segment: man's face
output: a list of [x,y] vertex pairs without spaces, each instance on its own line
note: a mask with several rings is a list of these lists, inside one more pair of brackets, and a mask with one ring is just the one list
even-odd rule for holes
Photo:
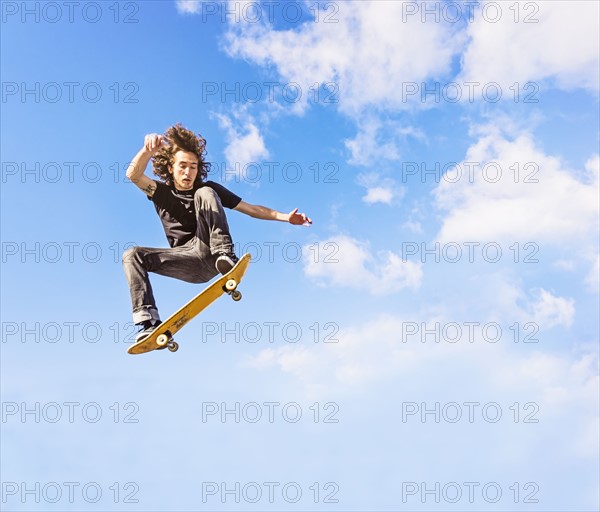
[[191,190],[192,188],[198,172],[198,158],[194,153],[181,150],[178,150],[174,157],[174,163],[170,170],[175,186],[179,190]]

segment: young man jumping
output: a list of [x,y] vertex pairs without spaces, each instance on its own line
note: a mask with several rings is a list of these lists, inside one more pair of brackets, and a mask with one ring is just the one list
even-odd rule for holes
[[[133,322],[141,326],[136,338],[136,343],[152,332],[160,322],[159,316],[148,275],[151,272],[193,283],[206,283],[219,273],[226,274],[237,262],[224,208],[229,208],[259,219],[283,221],[296,225],[311,225],[311,219],[296,209],[287,214],[262,206],[249,204],[220,184],[206,180],[210,164],[204,161],[206,140],[178,124],[169,128],[164,135],[150,134],[145,136],[144,145],[132,160],[127,171],[127,177],[146,194],[147,198],[153,202],[163,226],[170,248],[133,247],[123,253],[123,263],[130,290],[133,310]],[[153,173],[161,179],[155,180],[143,174],[151,158],[153,162]]]

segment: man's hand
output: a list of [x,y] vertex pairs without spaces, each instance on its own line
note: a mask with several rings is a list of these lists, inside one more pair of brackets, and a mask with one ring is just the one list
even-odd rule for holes
[[304,225],[308,226],[312,224],[312,220],[303,213],[298,213],[298,208],[296,208],[291,212],[289,213],[289,217],[288,222],[295,225]]
[[145,150],[149,152],[153,155],[164,145],[164,138],[161,134],[152,133],[145,136],[144,142],[144,146]]

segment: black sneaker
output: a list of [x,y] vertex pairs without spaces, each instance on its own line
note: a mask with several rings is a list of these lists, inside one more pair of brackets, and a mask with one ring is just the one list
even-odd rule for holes
[[157,327],[161,323],[160,319],[159,321],[144,321],[141,325],[141,329],[136,335],[135,342],[137,343],[152,333]]
[[217,270],[223,275],[227,274],[235,265],[239,260],[234,253],[223,254],[219,255],[216,261],[215,265]]

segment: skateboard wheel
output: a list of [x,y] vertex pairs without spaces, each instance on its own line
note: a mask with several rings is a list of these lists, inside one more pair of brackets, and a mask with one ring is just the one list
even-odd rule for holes
[[157,345],[162,346],[166,345],[168,343],[169,339],[167,335],[166,334],[162,334],[158,336],[156,341]]
[[235,290],[236,286],[237,288],[237,283],[235,279],[230,279],[226,282],[225,286],[226,290],[231,291]]
[[169,351],[174,352],[175,352],[178,350],[179,346],[177,342],[173,341],[170,341],[167,346]]
[[241,300],[242,296],[242,292],[236,290],[231,293],[231,296],[234,301],[238,301]]

